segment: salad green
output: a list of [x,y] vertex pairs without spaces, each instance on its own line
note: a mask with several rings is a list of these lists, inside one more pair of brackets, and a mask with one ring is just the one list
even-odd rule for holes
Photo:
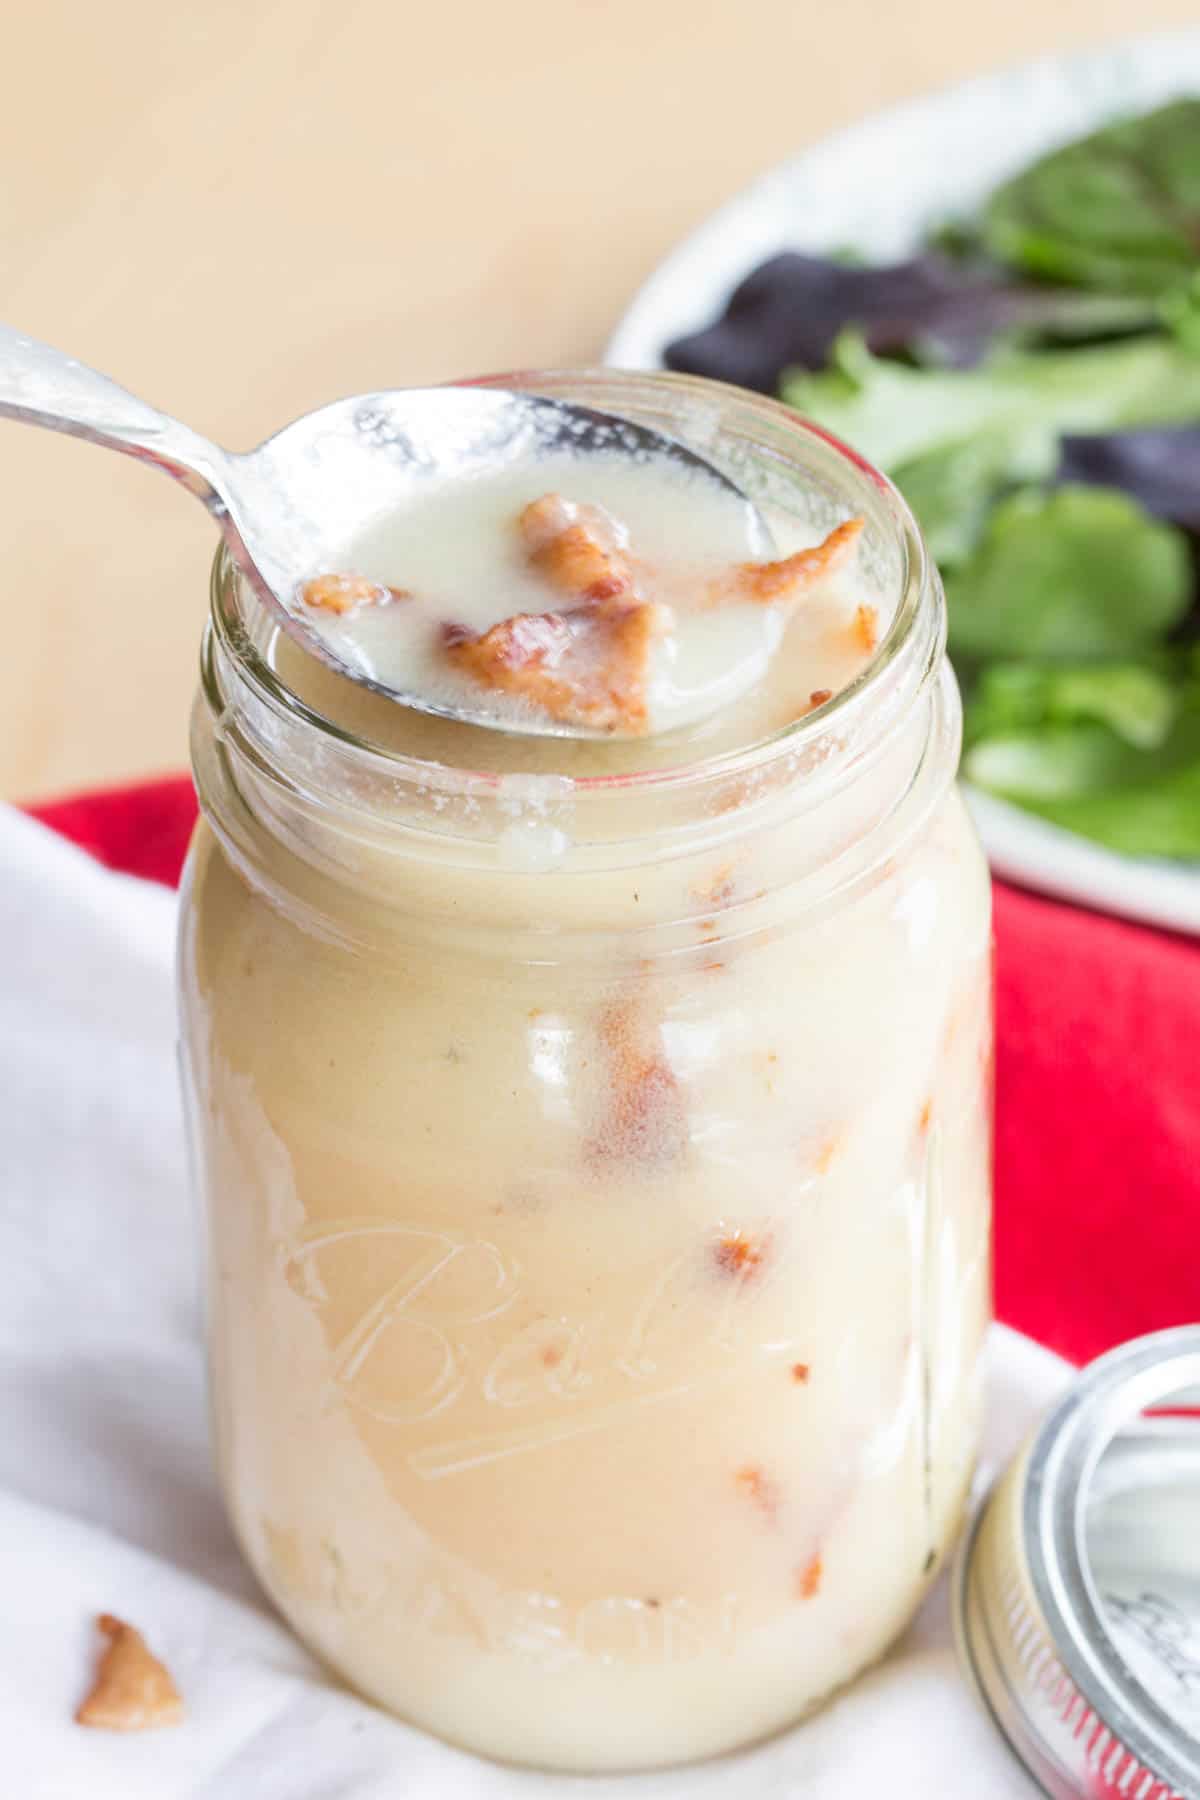
[[[908,304],[902,324],[886,321],[886,270],[878,269],[869,334],[857,318],[844,315],[821,360],[777,367],[774,380],[785,401],[854,444],[890,474],[911,503],[944,576],[951,651],[966,699],[964,772],[969,780],[1071,830],[1126,854],[1200,859],[1200,100],[1190,98],[1103,129],[1044,157],[993,193],[978,218],[958,224],[952,240],[962,285],[955,291],[944,253],[922,291],[937,292],[936,330]],[[1117,310],[1073,313],[1070,296],[1107,295]],[[1033,306],[1014,282],[1030,283],[1046,297]]]
[[1151,518],[1137,502],[1114,490],[1064,485],[1050,492],[1024,488],[996,503],[977,548],[962,566],[946,573],[951,652],[968,662],[1018,653],[1043,665],[1061,659],[1120,658],[1151,650],[1186,615],[1191,602],[1192,568],[1186,540],[1174,527]]
[[866,454],[895,479],[920,521],[947,588],[950,650],[965,696],[964,772],[972,782],[1124,854],[1200,858],[1200,98],[1184,98],[1056,148],[997,188],[973,217],[947,222],[913,258],[887,265],[788,251],[766,260],[736,288],[720,319],[666,348],[667,366],[776,393]]
[[857,337],[847,333],[835,344],[832,365],[820,374],[789,372],[782,381],[782,396],[791,405],[813,417],[890,471],[902,467],[909,458],[997,432],[1034,439],[1051,453],[1059,435],[1107,432],[1127,426],[1200,421],[1200,350],[1164,333],[1067,350],[1014,351],[1003,348],[973,370],[919,368],[871,354]]
[[1189,98],[1173,102],[1141,118],[1115,122],[1040,159],[993,195],[982,216],[981,241],[999,262],[1019,266],[1037,275],[1109,290],[1158,294],[1200,266],[1200,100]]

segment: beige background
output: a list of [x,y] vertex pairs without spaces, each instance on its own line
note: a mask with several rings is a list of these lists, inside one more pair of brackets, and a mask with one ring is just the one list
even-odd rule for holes
[[[831,128],[889,101],[1006,60],[1196,17],[1191,0],[944,0],[339,0],[42,0],[9,13],[0,130],[0,248],[5,319],[83,357],[232,447],[249,445],[298,412],[341,393],[525,364],[582,362],[596,355],[628,295],[676,238],[757,171]],[[0,426],[0,546],[6,638],[0,665],[0,793],[29,797],[181,765],[213,531],[198,505],[157,475],[83,445],[5,423]]]

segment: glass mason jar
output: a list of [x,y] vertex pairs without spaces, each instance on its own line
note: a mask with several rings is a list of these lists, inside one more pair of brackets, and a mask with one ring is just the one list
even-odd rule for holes
[[218,1461],[228,1506],[248,1561],[299,1635],[361,1692],[454,1743],[516,1762],[588,1770],[656,1765],[716,1753],[792,1722],[882,1653],[912,1615],[951,1543],[964,1506],[979,1424],[979,1352],[989,1309],[991,990],[988,874],[953,783],[961,723],[938,583],[904,503],[865,463],[775,403],[680,377],[588,373],[503,378],[632,415],[693,443],[774,513],[864,517],[862,576],[893,621],[866,671],[829,705],[759,741],[721,752],[521,740],[426,721],[348,687],[283,643],[223,555],[217,559],[193,743],[202,814],[186,877],[181,952],[185,1077],[199,1183],[209,1220],[211,1362]]

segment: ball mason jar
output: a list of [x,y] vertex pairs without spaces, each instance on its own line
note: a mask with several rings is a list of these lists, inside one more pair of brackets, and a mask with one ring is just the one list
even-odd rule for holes
[[819,526],[862,514],[862,578],[892,621],[866,671],[822,710],[731,751],[523,740],[424,720],[340,682],[283,643],[224,555],[218,556],[193,730],[202,813],[185,878],[180,960],[186,1097],[210,1255],[209,1337],[216,1449],[228,1509],[250,1565],[298,1635],[358,1690],[412,1723],[492,1757],[566,1770],[637,1768],[714,1754],[794,1722],[883,1652],[913,1614],[954,1538],[966,1499],[980,1416],[979,1355],[990,1303],[991,950],[987,870],[954,784],[961,710],[944,654],[944,599],[911,517],[891,486],[854,455],[774,402],[686,378],[596,372],[503,378],[635,416],[691,442],[774,513],[803,512]]

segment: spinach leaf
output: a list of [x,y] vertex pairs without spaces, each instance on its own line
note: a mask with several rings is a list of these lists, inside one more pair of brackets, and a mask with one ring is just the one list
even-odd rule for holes
[[1145,751],[1163,745],[1181,708],[1181,693],[1172,680],[1169,661],[1162,656],[1156,660],[1047,665],[1024,662],[998,662],[987,665],[969,692],[965,712],[964,737],[969,748],[986,739],[1026,734],[1047,725],[1073,725],[1082,722],[1100,723],[1126,743]]
[[950,644],[953,653],[972,659],[1020,657],[1082,661],[1094,658],[1122,658],[1154,643],[1186,614],[1191,600],[1191,567],[1187,540],[1173,527],[1152,519],[1134,500],[1108,489],[1064,486],[1049,494],[1026,489],[1000,502],[991,514],[979,545],[969,562],[946,580]]
[[1084,436],[1066,435],[1061,442],[1057,480],[1116,488],[1136,498],[1150,513],[1182,526],[1194,534],[1200,533],[1200,424]]
[[1139,750],[1099,723],[1078,722],[987,739],[967,751],[963,771],[970,781],[1017,803],[1056,824],[1128,855],[1200,858],[1200,708],[1193,706],[1180,718],[1159,748]]
[[983,242],[995,257],[1037,275],[1125,293],[1160,294],[1200,265],[1200,100],[1182,99],[1143,116],[1114,123],[1046,155],[996,191],[984,212]]
[[1029,808],[1065,829],[1098,842],[1128,856],[1200,859],[1200,759],[1168,774],[1149,773],[1143,778],[1112,789],[1043,804],[1035,803]]
[[1146,757],[1096,721],[1075,721],[990,736],[970,748],[963,758],[963,772],[971,782],[1023,804],[1056,803],[1107,790],[1118,776],[1146,768]]
[[980,538],[990,506],[1003,488],[1015,482],[1031,483],[1043,480],[1053,474],[1054,453],[1051,441],[1037,433],[1027,434],[986,431],[947,446],[933,448],[894,467],[891,475],[919,520],[930,551],[944,571],[966,560]]
[[918,369],[873,356],[860,339],[847,335],[837,341],[832,367],[820,374],[790,371],[781,385],[784,401],[843,438],[888,472],[932,450],[962,443],[982,432],[1003,432],[1023,446],[1023,453],[1051,463],[1058,435],[1102,432],[1128,426],[1194,423],[1200,416],[1200,354],[1166,335],[1071,350],[1003,353],[972,371]]

